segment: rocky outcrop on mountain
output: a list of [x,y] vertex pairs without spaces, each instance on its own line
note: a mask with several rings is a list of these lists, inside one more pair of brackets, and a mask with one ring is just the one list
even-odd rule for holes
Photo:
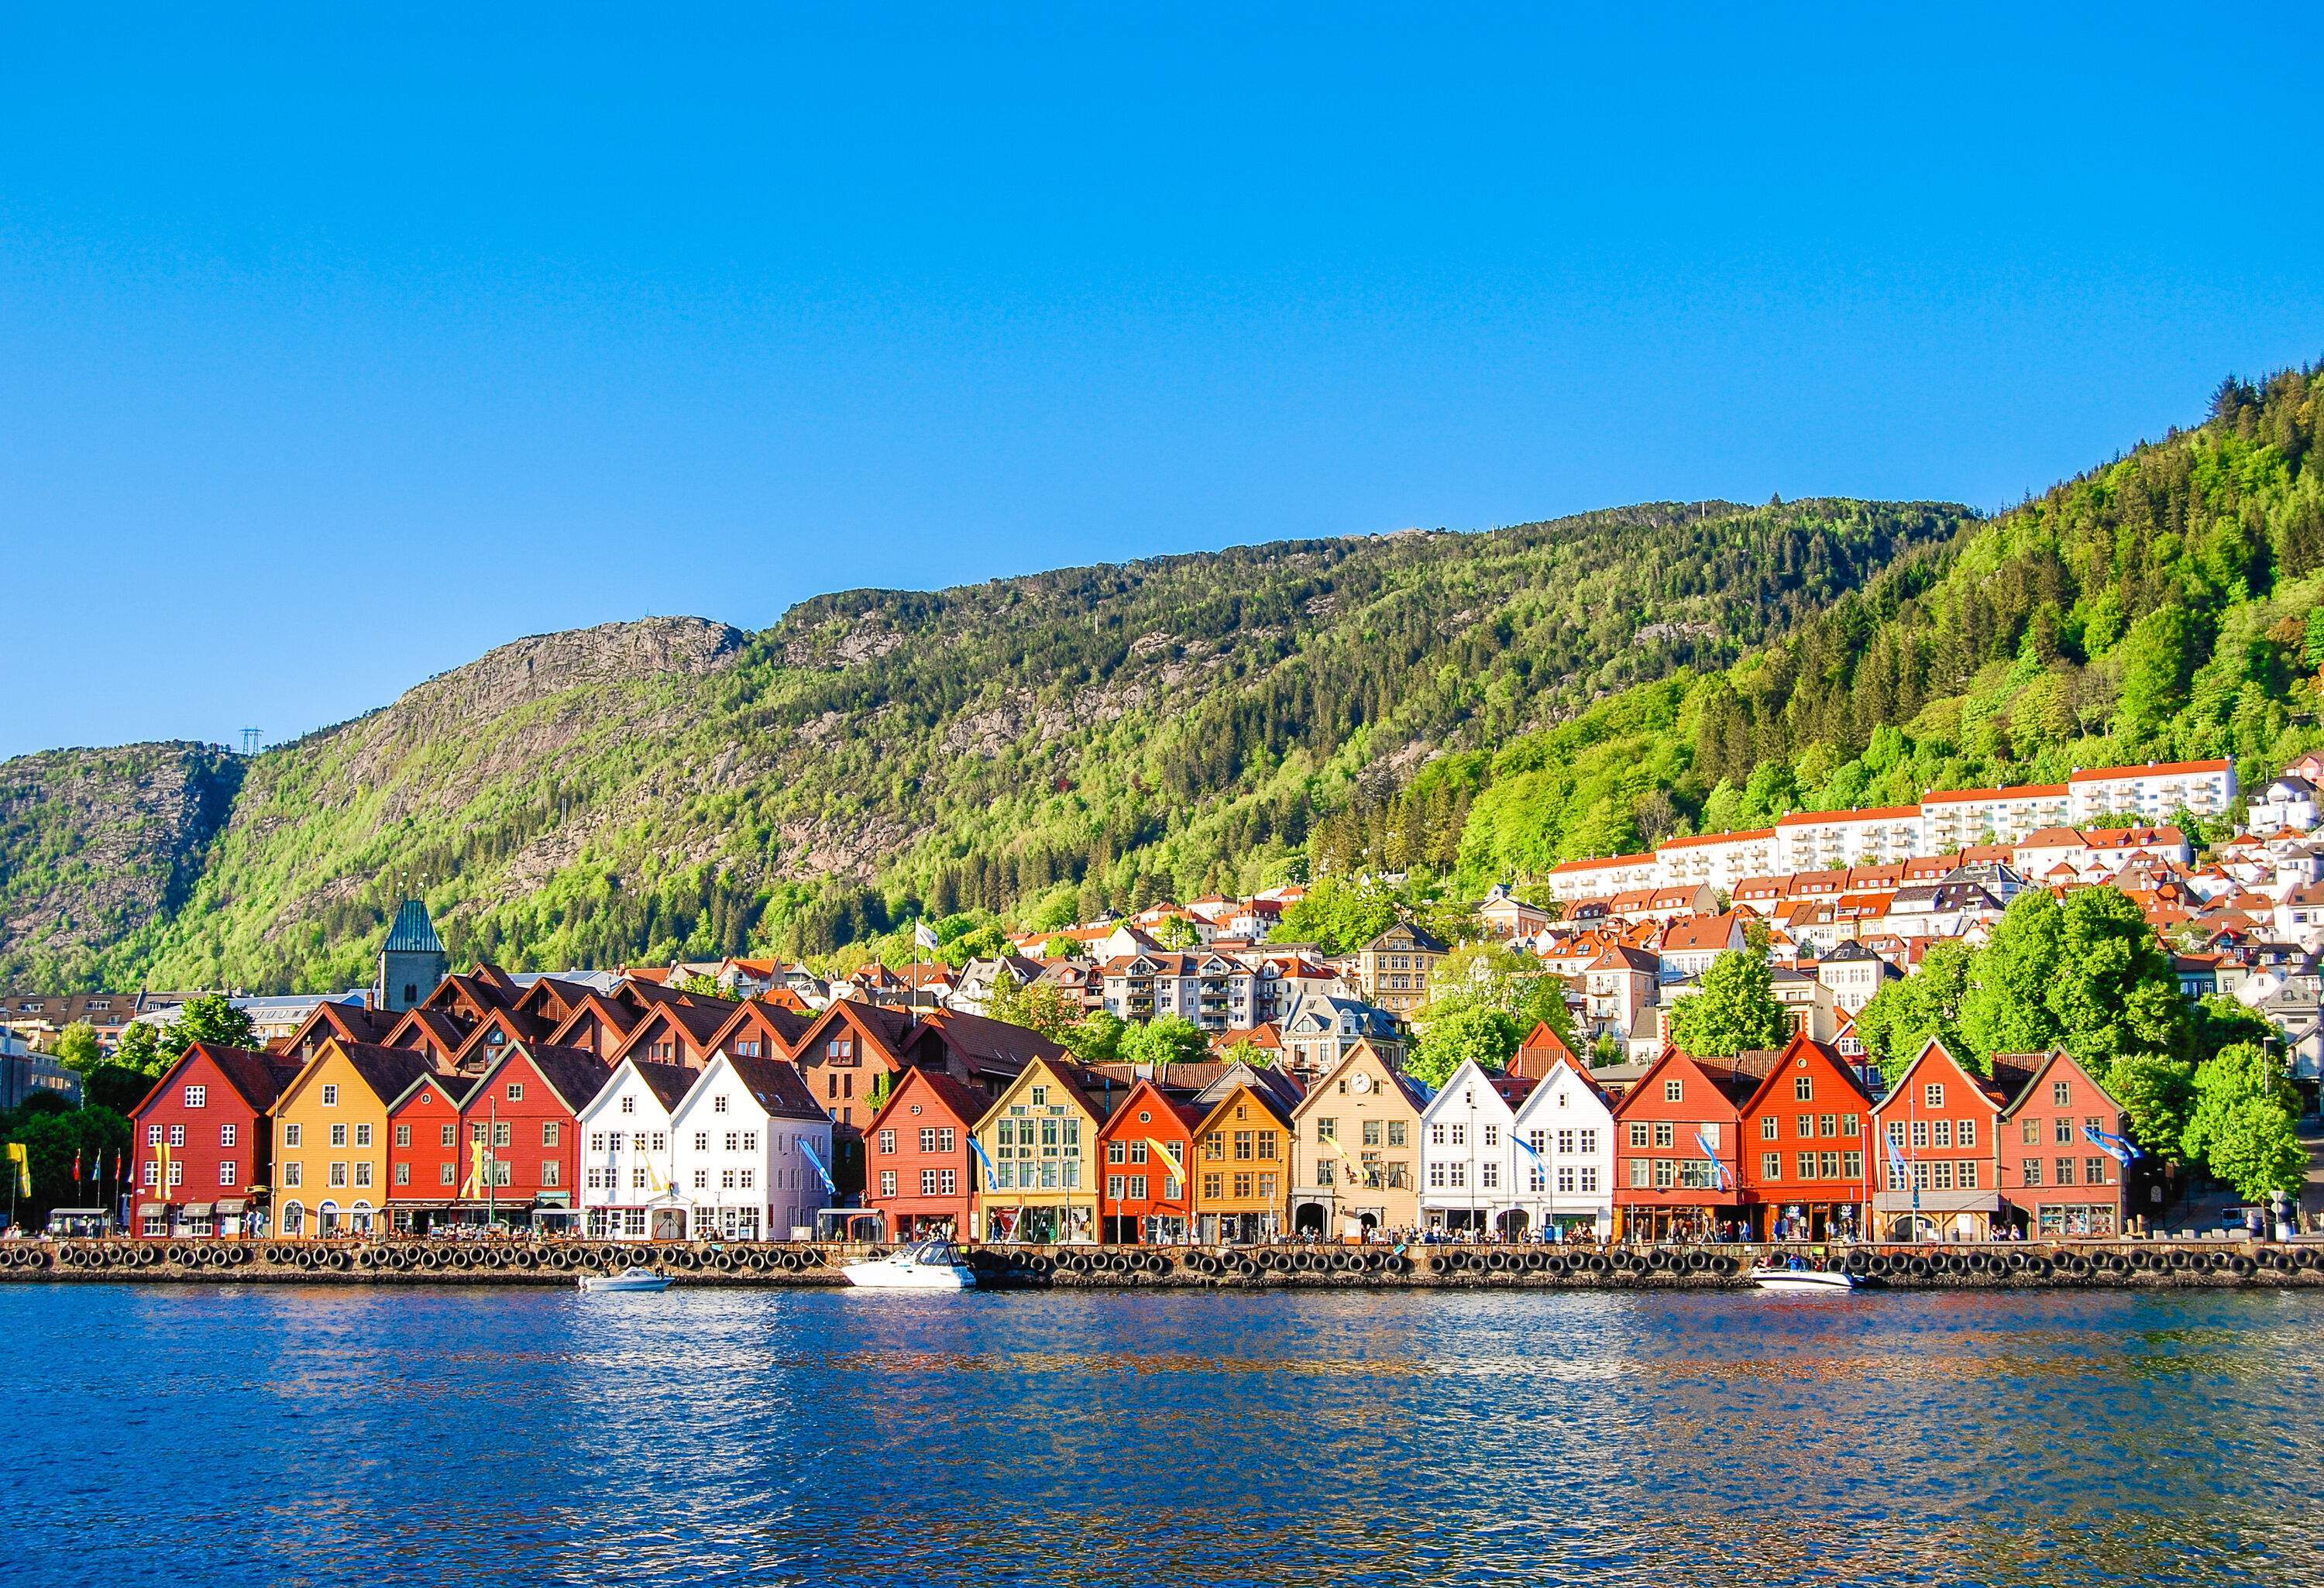
[[231,807],[244,763],[223,749],[193,743],[163,743],[49,752],[0,762],[0,986],[89,984],[128,958],[152,926],[179,906]]

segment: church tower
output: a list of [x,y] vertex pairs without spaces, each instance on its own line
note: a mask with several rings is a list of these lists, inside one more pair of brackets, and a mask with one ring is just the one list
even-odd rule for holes
[[378,1010],[399,1012],[411,1009],[429,995],[448,971],[448,956],[422,901],[409,899],[401,904],[381,952],[373,1002]]

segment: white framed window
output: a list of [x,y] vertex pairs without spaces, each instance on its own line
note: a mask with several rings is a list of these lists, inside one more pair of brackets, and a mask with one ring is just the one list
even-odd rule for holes
[[188,1085],[183,1091],[183,1105],[190,1110],[206,1107],[207,1094],[206,1085]]
[[169,1128],[169,1144],[173,1147],[183,1147],[186,1143],[186,1127],[181,1123],[173,1123]]
[[236,1123],[227,1122],[220,1126],[220,1144],[222,1148],[232,1149],[237,1146],[238,1129]]
[[323,1106],[337,1106],[339,1087],[335,1084],[324,1084],[320,1089],[320,1102]]
[[218,1165],[217,1184],[224,1188],[238,1184],[237,1165],[235,1159],[221,1159]]

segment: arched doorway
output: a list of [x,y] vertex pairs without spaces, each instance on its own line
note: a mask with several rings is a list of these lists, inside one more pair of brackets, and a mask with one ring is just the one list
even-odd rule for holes
[[348,1223],[351,1232],[357,1234],[369,1234],[373,1228],[374,1211],[367,1202],[359,1201],[351,1207]]
[[1293,1226],[1295,1235],[1321,1237],[1326,1231],[1326,1216],[1324,1208],[1319,1203],[1306,1202],[1300,1205],[1295,1209]]
[[663,1207],[651,1210],[650,1238],[657,1241],[684,1241],[687,1237],[687,1214],[683,1208]]
[[281,1233],[286,1236],[296,1237],[304,1235],[305,1210],[300,1202],[294,1200],[284,1203],[281,1210]]
[[339,1234],[339,1210],[335,1202],[326,1201],[318,1205],[316,1214],[316,1225],[315,1233],[318,1238],[328,1239]]
[[1503,1240],[1515,1241],[1525,1239],[1530,1225],[1528,1216],[1523,1209],[1513,1208],[1503,1211],[1495,1220],[1496,1232]]

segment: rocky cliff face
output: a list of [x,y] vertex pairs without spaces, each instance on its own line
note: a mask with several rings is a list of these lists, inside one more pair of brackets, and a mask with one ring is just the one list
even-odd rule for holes
[[408,691],[383,714],[417,723],[494,718],[523,705],[586,686],[620,684],[664,675],[701,676],[731,664],[741,652],[747,636],[732,626],[695,617],[658,617],[524,638],[494,649],[475,661],[425,681]]
[[52,751],[0,763],[0,989],[89,985],[134,957],[153,927],[183,900],[232,805],[244,769],[241,759],[219,749],[190,743],[151,743],[104,749]]

